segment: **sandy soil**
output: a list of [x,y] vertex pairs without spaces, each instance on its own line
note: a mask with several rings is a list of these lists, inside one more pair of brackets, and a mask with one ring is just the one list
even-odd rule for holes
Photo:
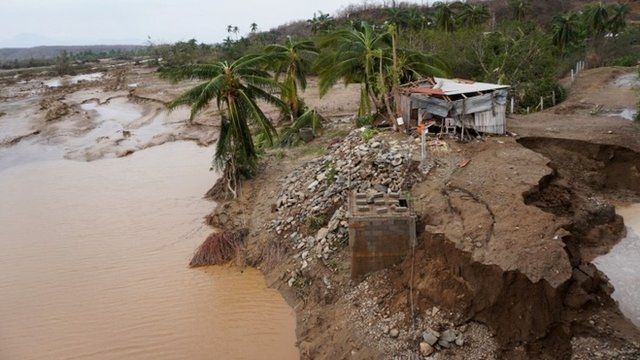
[[640,125],[619,115],[626,110],[628,115],[637,109],[636,105],[640,91],[640,82],[635,68],[597,68],[582,72],[571,85],[569,96],[565,102],[544,111],[524,116],[514,116],[509,122],[509,129],[522,137],[531,136],[572,139],[625,146],[640,152]]

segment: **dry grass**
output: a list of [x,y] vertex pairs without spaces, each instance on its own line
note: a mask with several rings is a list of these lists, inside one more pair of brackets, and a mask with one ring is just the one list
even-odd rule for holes
[[242,248],[246,231],[241,230],[239,231],[225,231],[215,232],[209,235],[205,241],[199,246],[189,264],[190,267],[194,267],[224,264],[235,258],[240,248]]

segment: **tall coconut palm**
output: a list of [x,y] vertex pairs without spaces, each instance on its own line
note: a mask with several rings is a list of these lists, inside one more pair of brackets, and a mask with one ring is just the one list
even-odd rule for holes
[[325,94],[335,83],[342,79],[346,84],[353,83],[360,83],[361,88],[360,101],[358,116],[366,116],[371,114],[371,103],[373,102],[376,110],[384,110],[390,113],[390,105],[386,99],[388,91],[398,87],[399,82],[422,76],[433,75],[446,75],[446,71],[441,68],[440,63],[427,56],[401,49],[396,50],[393,44],[393,37],[395,26],[388,26],[381,31],[364,22],[361,26],[348,30],[340,30],[333,33],[321,43],[322,47],[334,50],[322,52],[317,65],[320,78],[319,86],[321,95]]
[[253,124],[269,143],[273,144],[273,139],[277,134],[271,122],[257,104],[257,100],[262,100],[280,107],[284,107],[282,101],[270,92],[279,91],[280,86],[274,81],[269,73],[259,68],[262,58],[257,56],[244,56],[232,62],[223,61],[212,64],[189,65],[166,71],[160,75],[175,81],[186,79],[197,79],[205,81],[186,91],[169,103],[168,108],[173,109],[181,105],[191,105],[190,121],[214,100],[221,115],[221,126],[213,163],[217,169],[224,169],[230,183],[230,190],[235,193],[235,186],[239,175],[250,177],[256,172],[258,155],[253,142],[250,124]]
[[562,15],[557,15],[553,20],[552,30],[553,38],[553,43],[559,48],[563,54],[566,48],[566,47],[575,42],[580,37],[580,23],[578,14],[574,13],[569,13]]
[[333,27],[333,23],[334,19],[331,15],[327,13],[322,13],[324,12],[318,10],[319,14],[318,16],[314,11],[314,15],[312,19],[307,20],[307,24],[311,25],[311,30],[313,34],[320,32],[329,30]]
[[523,20],[525,17],[530,8],[531,4],[530,0],[509,0],[509,4],[512,10],[514,19],[519,20]]
[[453,31],[455,27],[455,9],[458,4],[456,3],[450,3],[438,2],[434,4],[435,11],[435,24],[438,29],[449,32]]
[[462,25],[470,27],[476,26],[480,25],[484,23],[490,18],[490,14],[488,8],[485,4],[475,4],[465,3],[460,6],[460,11],[457,17],[458,22]]
[[412,8],[407,11],[406,18],[406,23],[408,28],[415,29],[424,29],[426,21],[426,17],[418,8]]
[[626,20],[630,10],[629,4],[624,4],[616,3],[609,6],[611,15],[608,21],[607,28],[615,35],[619,34],[627,25]]
[[398,26],[403,27],[406,25],[406,21],[404,9],[393,7],[389,8],[386,8],[387,16],[386,15],[387,20],[391,23],[397,24]]
[[306,78],[311,69],[312,65],[318,54],[315,44],[311,41],[305,40],[295,40],[290,37],[282,44],[275,44],[265,47],[267,65],[275,72],[276,80],[279,80],[280,76],[284,76],[281,98],[287,105],[289,110],[289,114],[292,120],[300,115],[303,110],[303,105],[298,94],[300,90],[305,91],[307,83]]
[[585,18],[584,20],[588,30],[593,34],[597,36],[602,36],[606,32],[608,25],[609,20],[608,13],[608,7],[601,2],[595,4],[591,4],[585,7],[585,10],[584,14]]
[[[360,83],[361,87],[358,116],[366,116],[371,114],[371,101],[375,102],[376,108],[381,108],[382,104],[376,90],[375,84],[376,80],[376,72],[381,54],[381,49],[390,50],[391,37],[387,31],[377,31],[371,24],[363,23],[351,29],[341,29],[328,34],[328,36],[321,40],[320,46],[326,50],[321,55],[317,63],[317,67],[320,78],[319,83],[319,88],[321,96],[327,93],[330,88],[342,78],[345,84]],[[385,60],[390,61],[387,57]]]

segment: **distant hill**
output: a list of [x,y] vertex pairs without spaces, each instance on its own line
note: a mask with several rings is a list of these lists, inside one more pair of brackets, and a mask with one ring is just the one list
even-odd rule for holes
[[[435,1],[424,2],[420,4],[416,1],[410,3],[401,1],[393,2],[387,1],[375,3],[359,2],[354,0],[352,5],[347,6],[333,14],[328,14],[334,26],[343,25],[355,19],[379,24],[389,20],[393,12],[389,3],[395,3],[398,9],[414,9],[425,15],[434,11],[432,5]],[[531,1],[526,13],[525,19],[533,21],[545,26],[549,26],[554,16],[570,11],[583,8],[587,4],[594,3],[599,0],[544,0],[545,1]],[[281,25],[270,30],[250,35],[259,37],[268,42],[282,42],[287,36],[306,37],[311,34],[311,19],[294,21]],[[509,0],[466,0],[470,3],[486,3],[491,13],[495,15],[497,21],[512,18],[512,11]],[[604,3],[627,3],[631,10],[628,17],[630,23],[640,23],[640,0],[600,0]]]
[[70,53],[77,53],[89,51],[95,53],[99,53],[113,51],[132,51],[144,48],[146,46],[138,45],[89,45],[85,46],[42,46],[27,48],[0,48],[0,62],[5,61],[32,59],[44,59],[55,58],[64,50]]

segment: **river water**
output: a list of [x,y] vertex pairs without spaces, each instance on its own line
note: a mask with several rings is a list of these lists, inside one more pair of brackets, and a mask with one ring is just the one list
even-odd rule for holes
[[606,254],[595,259],[594,264],[608,276],[615,290],[612,296],[619,304],[621,310],[636,326],[640,327],[640,209],[640,204],[636,204],[629,206],[616,208],[616,212],[624,218],[625,225],[627,226],[627,236],[623,239]]
[[89,163],[64,160],[43,161],[10,167],[0,172],[0,359],[293,359],[298,357],[295,341],[295,318],[292,310],[275,290],[268,289],[261,274],[254,270],[225,267],[190,269],[186,266],[194,250],[211,229],[202,225],[202,218],[214,205],[200,197],[212,183],[213,174],[207,170],[212,151],[189,143],[171,143],[139,152],[125,158],[101,160]]

